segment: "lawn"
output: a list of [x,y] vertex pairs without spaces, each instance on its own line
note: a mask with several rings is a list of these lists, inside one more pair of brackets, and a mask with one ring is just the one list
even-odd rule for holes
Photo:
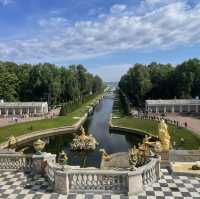
[[[195,134],[191,131],[185,128],[179,127],[172,125],[168,125],[169,131],[171,138],[171,142],[172,144],[174,140],[176,143],[176,148],[181,149],[199,149],[200,145],[200,136],[199,136]],[[157,121],[147,120],[143,120],[136,118],[131,117],[133,116],[123,116],[123,118],[121,114],[121,118],[113,119],[112,120],[113,125],[126,127],[135,129],[139,129],[147,132],[153,135],[158,135],[158,123]],[[184,142],[179,141],[181,140],[179,139],[184,138]]]
[[[89,107],[86,107],[93,103],[103,94],[99,94],[98,96],[94,96],[94,98],[85,103],[80,107],[71,113],[70,113],[66,116],[59,116],[55,118],[51,119],[44,119],[35,121],[27,122],[16,124],[11,125],[3,127],[0,128],[0,142],[3,142],[7,140],[9,136],[14,135],[14,136],[18,136],[36,131],[41,130],[66,126],[70,126],[78,122],[78,118],[84,116],[84,114],[88,111]],[[77,117],[75,120],[74,117]]]

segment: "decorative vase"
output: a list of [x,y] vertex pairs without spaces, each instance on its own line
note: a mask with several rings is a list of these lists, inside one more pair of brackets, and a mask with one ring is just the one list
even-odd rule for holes
[[44,149],[45,145],[45,142],[40,139],[39,139],[33,143],[33,146],[36,152],[36,154],[41,154],[43,149]]

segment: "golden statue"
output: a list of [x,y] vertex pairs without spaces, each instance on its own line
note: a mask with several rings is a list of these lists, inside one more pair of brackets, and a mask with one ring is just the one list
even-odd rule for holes
[[161,121],[158,126],[159,138],[162,146],[162,150],[167,151],[171,150],[170,149],[170,136],[168,131],[168,127],[164,120],[161,120]]
[[13,135],[9,137],[8,142],[8,148],[15,148],[15,147],[17,143],[17,140],[16,139]]
[[107,161],[109,161],[111,158],[109,154],[104,150],[106,149],[101,149],[99,150],[102,154],[102,160]]
[[61,164],[67,164],[68,156],[67,158],[67,154],[63,149],[59,154],[58,158],[58,162]]
[[87,137],[86,134],[85,130],[81,125],[80,132],[81,130],[81,135],[79,136],[80,140],[84,140],[88,139],[88,135]]
[[98,144],[95,138],[91,135],[86,135],[86,133],[83,127],[81,126],[80,130],[81,134],[76,136],[75,137],[72,141],[73,142],[69,145],[71,145],[71,149],[74,151],[82,151],[87,150],[85,151],[91,150],[95,150],[97,144]]
[[[128,153],[128,157],[130,166],[130,170],[132,171],[136,170],[136,166],[139,160],[140,156],[140,152],[141,152],[139,148],[138,150],[134,144],[134,147],[130,149],[129,149]],[[140,148],[142,145],[139,145]]]

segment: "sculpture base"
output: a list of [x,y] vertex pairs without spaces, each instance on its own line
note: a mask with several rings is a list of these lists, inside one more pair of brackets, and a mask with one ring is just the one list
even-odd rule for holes
[[164,151],[160,152],[161,160],[161,167],[166,167],[170,166],[170,154],[169,156],[170,152],[169,154],[170,151],[168,150],[162,150]]

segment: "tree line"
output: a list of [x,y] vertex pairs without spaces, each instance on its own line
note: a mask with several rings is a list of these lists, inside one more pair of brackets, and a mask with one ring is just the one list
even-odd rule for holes
[[120,89],[128,96],[132,103],[136,106],[143,106],[146,99],[187,99],[194,98],[198,96],[200,97],[200,59],[190,59],[176,66],[169,64],[162,64],[154,62],[147,65],[141,64],[136,64],[128,70],[126,74],[121,77],[119,84]]
[[13,62],[0,62],[0,99],[4,99],[4,101],[48,101],[49,105],[54,105],[71,101],[84,98],[86,96],[97,93],[102,89],[103,85],[103,81],[99,76],[95,76],[88,72],[83,65],[71,65],[68,67],[59,67],[53,64],[47,63],[41,63],[33,65],[31,64],[17,64]]

